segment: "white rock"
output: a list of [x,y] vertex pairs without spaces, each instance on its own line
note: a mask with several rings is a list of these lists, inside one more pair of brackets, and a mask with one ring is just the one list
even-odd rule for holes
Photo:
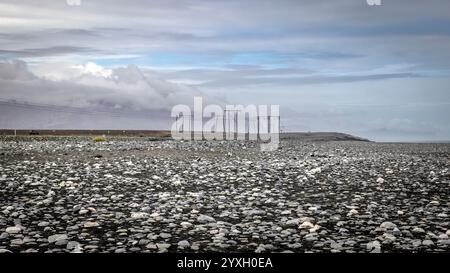
[[314,227],[310,229],[309,230],[310,233],[317,232],[321,227],[320,226],[316,224],[315,226],[314,224]]
[[97,227],[100,225],[96,222],[87,222],[85,223],[84,224],[84,228],[92,228]]
[[412,231],[412,232],[417,234],[421,234],[425,233],[425,230],[419,227],[415,227]]
[[302,224],[300,224],[299,228],[302,229],[310,229],[314,228],[314,226],[311,222],[307,221],[303,222]]
[[10,234],[16,234],[22,232],[22,228],[19,226],[13,226],[15,227],[10,227],[6,228],[6,230],[5,231]]
[[70,250],[77,249],[75,248],[80,248],[80,243],[79,243],[75,241],[69,241],[66,246],[67,249]]
[[147,218],[149,216],[148,213],[142,212],[132,212],[131,214],[131,218],[134,219],[138,219]]
[[185,228],[189,228],[193,226],[193,224],[189,222],[181,222],[180,224],[183,228],[187,229]]
[[383,183],[386,181],[382,178],[380,177],[375,181],[378,183]]
[[386,221],[388,222],[383,222],[380,226],[380,228],[387,230],[388,229],[393,229],[397,227],[397,225],[391,222]]
[[265,251],[266,249],[264,244],[260,244],[255,251],[255,253],[261,253]]
[[38,226],[39,227],[45,227],[49,225],[50,223],[46,221],[43,221],[39,223]]
[[149,249],[156,250],[158,248],[157,245],[153,243],[150,243],[146,245],[146,248]]
[[298,219],[292,219],[285,222],[286,226],[294,226],[294,227],[299,225],[300,224],[300,220]]
[[359,213],[356,209],[351,209],[347,215],[350,216],[351,216],[355,215]]
[[396,239],[397,238],[393,235],[389,233],[384,233],[383,235],[385,239],[392,241],[395,241]]
[[158,243],[155,245],[159,248],[157,249],[165,250],[171,246],[171,244],[165,243]]
[[197,219],[198,222],[202,223],[215,222],[216,220],[212,217],[205,215],[199,215]]
[[86,209],[81,209],[79,212],[80,215],[83,215],[88,213],[90,211]]
[[49,243],[53,243],[58,241],[67,240],[68,238],[69,237],[65,234],[55,234],[57,235],[53,235],[48,237],[48,241]]
[[183,240],[179,242],[178,243],[178,247],[182,248],[186,248],[190,246],[190,244],[187,240]]
[[159,235],[161,238],[166,239],[172,237],[172,235],[167,233],[160,233]]
[[367,248],[368,250],[372,250],[377,248],[380,249],[381,247],[381,245],[379,241],[374,241],[367,243],[366,249]]
[[314,175],[320,173],[322,172],[320,171],[322,171],[320,167],[316,167],[318,168],[315,168],[311,170],[310,170],[306,173],[310,175]]

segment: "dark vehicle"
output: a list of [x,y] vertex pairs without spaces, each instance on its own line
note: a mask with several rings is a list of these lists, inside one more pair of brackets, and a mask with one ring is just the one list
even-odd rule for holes
[[36,130],[31,130],[29,133],[29,135],[39,135],[39,132]]

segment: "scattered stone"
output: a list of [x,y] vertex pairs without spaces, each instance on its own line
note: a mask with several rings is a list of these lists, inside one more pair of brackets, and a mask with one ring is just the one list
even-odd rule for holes
[[386,181],[382,178],[380,177],[375,181],[380,184],[385,182]]
[[48,243],[54,243],[58,241],[64,241],[68,239],[68,236],[65,234],[54,234],[56,235],[52,235],[48,237]]
[[186,248],[190,246],[190,244],[187,240],[183,240],[179,242],[178,243],[178,247],[181,248]]
[[14,234],[21,233],[23,229],[21,229],[23,228],[19,226],[15,226],[13,227],[7,227],[5,231],[6,233],[10,234]]
[[426,145],[354,142],[302,141],[292,136],[281,139],[281,148],[276,151],[261,154],[258,142],[224,141],[179,141],[129,137],[111,138],[100,145],[93,145],[92,140],[81,137],[53,137],[47,142],[45,136],[40,136],[39,141],[27,137],[27,141],[0,136],[0,148],[3,158],[0,168],[0,196],[8,197],[0,200],[0,252],[103,253],[188,251],[199,252],[372,252],[448,252],[450,245],[448,225],[448,192],[444,190],[448,185],[450,145]]
[[69,250],[73,250],[77,248],[80,248],[81,245],[79,245],[81,244],[75,241],[69,241],[67,244],[66,248]]
[[374,241],[367,243],[367,247],[366,245],[367,250],[372,251],[375,249],[381,249],[381,243],[378,241]]
[[168,250],[166,249],[170,248],[171,244],[165,243],[157,243],[156,245],[158,249],[163,250]]
[[392,230],[397,227],[397,225],[391,222],[383,222],[380,226],[381,229],[386,230]]
[[155,250],[158,248],[156,244],[152,243],[150,243],[146,245],[147,250],[148,249]]
[[167,239],[171,237],[172,237],[172,235],[167,233],[160,233],[159,236],[163,239]]
[[351,209],[347,215],[347,216],[351,216],[355,215],[359,213],[356,209]]
[[299,226],[300,222],[300,220],[298,219],[292,219],[287,221],[286,220],[285,226],[290,227],[295,227]]
[[95,222],[85,222],[83,226],[85,228],[92,228],[99,227],[99,223]]
[[314,224],[310,223],[312,222],[307,221],[303,222],[302,224],[300,224],[299,228],[302,229],[310,229],[314,228]]
[[192,223],[188,222],[181,222],[180,224],[183,228],[188,229],[186,228],[190,228],[194,225]]
[[134,219],[140,219],[147,218],[149,217],[148,213],[142,212],[132,212],[131,214],[131,218]]
[[415,227],[412,231],[412,233],[417,234],[425,234],[425,230],[421,228],[417,227]]
[[213,217],[205,215],[199,215],[197,219],[197,222],[202,223],[215,222],[215,219]]

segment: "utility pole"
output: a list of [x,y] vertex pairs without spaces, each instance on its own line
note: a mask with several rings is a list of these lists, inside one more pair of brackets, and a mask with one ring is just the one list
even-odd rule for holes
[[257,140],[259,140],[260,132],[260,117],[258,114],[257,119]]
[[[233,120],[234,122],[233,127],[234,130],[233,135],[233,139],[236,138],[236,137],[238,133],[238,118],[237,120],[239,110],[233,109],[234,110],[229,109],[225,109],[224,112],[224,122],[225,120],[227,122],[227,126],[225,126],[225,122],[224,123],[224,131],[226,131],[225,127],[229,130],[229,135],[231,138],[231,121]],[[233,113],[233,116],[230,115]]]

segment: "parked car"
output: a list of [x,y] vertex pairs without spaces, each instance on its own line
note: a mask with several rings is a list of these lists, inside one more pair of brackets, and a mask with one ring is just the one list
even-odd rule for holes
[[29,133],[29,135],[39,135],[39,132],[36,130],[31,130]]

